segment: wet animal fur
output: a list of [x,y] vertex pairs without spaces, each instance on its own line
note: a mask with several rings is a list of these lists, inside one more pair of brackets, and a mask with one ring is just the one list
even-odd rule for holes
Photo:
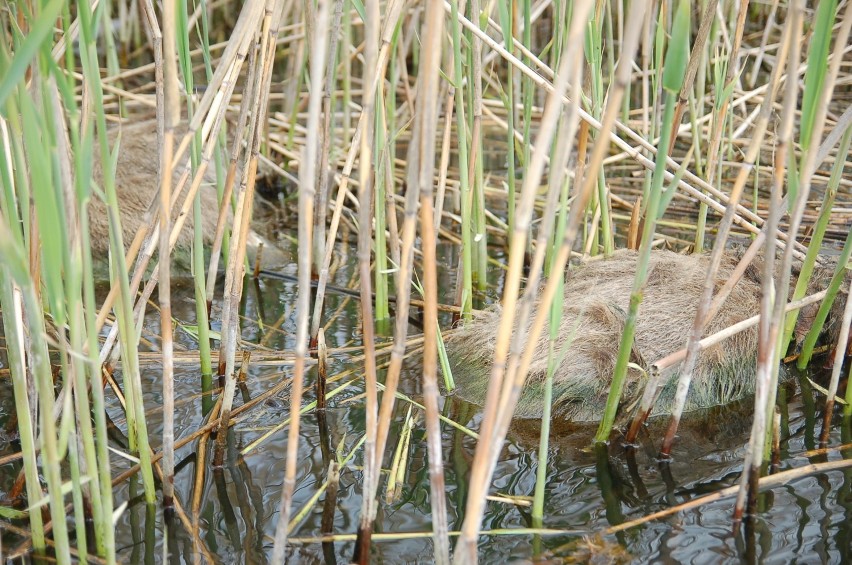
[[[553,379],[553,406],[555,414],[573,421],[597,421],[602,417],[629,305],[630,293],[637,262],[637,252],[622,249],[609,259],[590,262],[570,269],[565,287],[563,312],[555,353],[558,362]],[[650,259],[648,280],[640,307],[630,361],[648,371],[649,364],[684,347],[692,326],[709,260],[708,256],[682,255],[667,251],[653,251]],[[707,348],[699,355],[685,409],[689,411],[731,402],[753,393],[758,331],[756,325],[719,344]],[[459,397],[481,405],[485,397],[501,313],[499,304],[479,313],[446,342]],[[704,332],[709,335],[760,312],[760,264],[752,264]],[[546,336],[537,343],[529,373],[514,416],[522,418],[541,417],[549,346]],[[663,375],[666,383],[651,415],[670,413],[677,385],[678,367]],[[623,404],[639,398],[646,380],[641,370],[630,367],[622,396]],[[735,253],[726,253],[715,280],[717,292],[729,277],[739,260]],[[817,305],[802,310],[796,337],[802,337],[816,311]],[[811,286],[815,292],[825,287],[832,273],[823,268],[815,271]],[[839,295],[836,304],[846,302]]]

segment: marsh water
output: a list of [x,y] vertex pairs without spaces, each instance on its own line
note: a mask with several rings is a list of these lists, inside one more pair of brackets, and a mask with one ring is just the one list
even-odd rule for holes
[[[480,539],[480,559],[484,563],[532,560],[536,554],[545,562],[597,559],[601,562],[807,562],[846,563],[852,558],[852,470],[812,474],[760,494],[759,513],[738,536],[731,535],[734,498],[728,498],[601,538],[595,536],[606,529],[738,483],[751,422],[749,401],[688,418],[669,464],[655,460],[665,422],[653,422],[636,448],[627,449],[616,440],[605,450],[590,447],[595,428],[557,424],[552,431],[548,460],[544,527],[555,531],[539,539],[527,533],[507,534],[507,530],[532,527],[530,508],[538,462],[538,424],[524,420],[514,423],[494,475],[492,494],[506,495],[511,500],[489,501],[482,529],[495,532]],[[284,473],[289,399],[287,389],[245,414],[228,435],[228,453],[223,468],[207,472],[197,518],[200,540],[209,553],[200,559],[229,563],[265,563],[271,552]],[[322,429],[313,409],[303,416],[293,515],[309,507],[293,531],[292,563],[346,563],[351,560],[355,536],[321,543],[323,506],[327,493],[310,502],[326,481],[329,458],[345,458],[364,435],[364,390],[359,360],[361,339],[357,298],[331,291],[326,298],[327,339],[332,357],[329,375],[343,377],[329,384],[329,391],[348,383],[330,399]],[[235,407],[291,377],[291,365],[280,353],[294,350],[296,282],[263,276],[257,281],[246,279],[242,339],[257,346],[245,388],[237,393]],[[432,555],[429,483],[424,426],[416,424],[407,454],[407,469],[396,496],[388,500],[382,482],[373,554],[376,563],[427,563]],[[129,501],[117,524],[118,557],[123,563],[162,563],[165,545],[185,563],[198,557],[193,540],[178,520],[166,525],[161,509],[146,509],[137,478],[116,487],[116,505]],[[783,388],[780,471],[815,462],[852,456],[852,450],[809,455],[817,446],[823,399],[801,374]],[[441,427],[450,530],[460,529],[476,439],[451,426]],[[191,355],[175,368],[178,440],[191,434],[205,422],[200,375]],[[355,534],[361,503],[361,450],[341,470],[333,533]],[[159,447],[162,420],[160,370],[154,354],[142,356],[142,374],[149,429],[154,449]],[[191,281],[176,279],[172,287],[177,342],[189,352],[198,350],[190,326],[194,323],[195,308]],[[20,450],[10,424],[14,408],[7,370],[0,372],[0,458]],[[183,506],[189,509],[194,493],[197,440],[177,451],[176,488]],[[442,414],[476,432],[480,424],[480,409],[449,396],[442,397]],[[339,248],[348,257],[330,283],[347,288],[357,267],[354,250]],[[149,308],[141,350],[156,352],[159,314]],[[400,391],[414,401],[420,400],[419,373],[413,368],[403,374]],[[850,444],[850,424],[836,413],[829,445]],[[120,449],[124,422],[116,396],[108,390],[109,413],[116,427],[115,446]],[[19,471],[18,461],[0,467],[0,490],[7,493]],[[439,268],[441,301],[451,302],[452,268]],[[389,445],[395,447],[409,402],[399,400]],[[455,248],[442,245],[439,255],[443,266],[456,264]],[[124,458],[113,456],[114,476],[132,464]],[[314,369],[310,368],[305,403],[313,400]],[[15,546],[14,540],[4,533],[3,547]],[[391,340],[387,335],[378,339],[378,349]],[[213,306],[214,321],[222,304],[218,299]],[[493,300],[500,288],[496,286],[485,300]],[[412,324],[411,336],[423,331]]]

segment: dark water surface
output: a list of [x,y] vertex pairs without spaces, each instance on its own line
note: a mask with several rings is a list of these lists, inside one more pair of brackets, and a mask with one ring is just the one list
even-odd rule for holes
[[[590,447],[595,428],[560,424],[553,429],[548,465],[544,527],[566,532],[536,540],[530,534],[482,536],[479,548],[481,563],[528,561],[539,546],[548,562],[590,557],[582,535],[592,536],[609,528],[738,483],[750,426],[750,401],[688,419],[670,463],[661,465],[655,458],[666,422],[653,422],[637,448],[629,451],[616,443],[603,452]],[[736,538],[731,533],[734,498],[727,498],[592,542],[604,552],[596,557],[619,556],[635,562],[693,563],[746,562],[848,563],[852,558],[852,469],[810,475],[761,493],[756,517]],[[242,450],[286,419],[290,401],[286,391],[249,412],[228,436],[228,456],[222,469],[206,473],[198,522],[201,540],[215,560],[221,563],[264,563],[270,559],[284,473],[287,428],[278,429],[266,441],[245,454]],[[306,507],[327,478],[328,459],[323,456],[323,442],[345,457],[364,435],[364,404],[361,365],[356,352],[334,352],[330,375],[353,371],[328,389],[350,380],[355,381],[330,400],[326,416],[327,434],[321,433],[315,410],[303,415],[293,516]],[[193,540],[178,521],[167,530],[161,510],[149,511],[143,503],[139,479],[123,483],[116,491],[116,505],[130,501],[116,527],[120,561],[131,563],[162,563],[166,537],[173,562],[194,562]],[[416,425],[407,457],[408,467],[399,497],[387,503],[381,481],[377,533],[429,532],[431,526],[425,428]],[[785,389],[781,470],[852,456],[852,450],[807,456],[817,445],[824,397],[794,379]],[[515,422],[496,469],[491,493],[531,498],[534,490],[538,453],[538,426],[530,422]],[[274,350],[293,351],[296,283],[266,278],[246,284],[245,318],[270,325],[283,316],[280,328],[266,344]],[[450,530],[461,527],[476,440],[445,424],[442,428]],[[350,540],[324,544],[310,540],[320,535],[324,494],[296,527],[290,563],[348,563],[355,544]],[[341,471],[333,529],[336,534],[355,533],[361,504],[361,450]],[[177,429],[181,438],[193,433],[203,422],[199,373],[194,364],[176,366]],[[326,300],[326,315],[343,308],[325,333],[330,348],[360,345],[358,301],[332,292]],[[378,536],[372,547],[375,563],[430,563],[433,545],[428,537],[390,541]],[[162,418],[160,372],[156,359],[143,362],[142,376],[153,448],[159,447]],[[531,528],[530,507],[494,501],[488,503],[483,530]],[[19,451],[13,429],[6,429],[14,409],[7,371],[0,373],[0,457]],[[252,398],[292,375],[289,363],[254,364],[247,383],[247,394]],[[188,510],[194,487],[196,441],[178,451],[177,496]],[[173,284],[173,317],[188,324],[195,323],[192,284]],[[453,398],[443,398],[443,414],[475,430],[480,426],[479,409]],[[850,421],[842,421],[838,410],[828,445],[850,444]],[[419,401],[419,375],[413,362],[400,385],[401,391]],[[0,494],[9,490],[21,466],[16,462],[0,467]],[[394,449],[408,404],[399,401],[388,447]],[[347,286],[355,268],[353,251],[337,275],[332,284]],[[120,430],[125,428],[116,397],[108,390],[109,413]],[[255,343],[264,335],[255,322],[245,321],[243,339]],[[188,350],[198,349],[190,334],[178,329],[176,337]],[[146,338],[158,332],[158,313],[149,311]],[[306,402],[313,400],[314,368],[307,373]],[[442,274],[441,291],[447,293],[454,287],[448,274]],[[443,264],[456,264],[451,248],[443,248]],[[115,475],[131,464],[115,455]],[[4,533],[3,548],[14,547],[14,539]],[[235,407],[244,402],[238,390]],[[214,320],[221,303],[214,304]]]

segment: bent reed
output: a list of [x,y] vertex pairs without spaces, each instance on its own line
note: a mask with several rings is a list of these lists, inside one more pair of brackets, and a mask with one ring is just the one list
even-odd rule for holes
[[[553,414],[574,422],[593,422],[602,419],[629,304],[638,253],[621,249],[608,259],[589,262],[570,268],[564,290],[564,302],[558,340],[555,346],[556,367],[553,377]],[[708,255],[685,255],[657,249],[651,255],[648,280],[641,303],[621,410],[636,403],[644,388],[652,363],[684,348],[692,327],[710,259]],[[701,351],[695,368],[685,412],[731,403],[754,393],[758,330],[756,325]],[[475,404],[484,404],[502,310],[498,304],[478,313],[446,342],[459,397]],[[753,262],[704,331],[707,336],[760,313],[761,271],[759,258]],[[539,418],[542,414],[550,347],[546,335],[536,343],[529,373],[515,412],[516,418]],[[678,381],[678,365],[663,372],[664,385],[651,416],[671,413]],[[739,251],[727,251],[716,275],[716,291],[726,282],[740,259]],[[818,309],[818,304],[802,308],[795,332],[797,343],[803,339]],[[833,267],[816,267],[809,285],[809,294],[824,289],[833,273]],[[836,337],[845,297],[837,297],[824,331]],[[790,289],[795,286],[797,273],[795,267]]]

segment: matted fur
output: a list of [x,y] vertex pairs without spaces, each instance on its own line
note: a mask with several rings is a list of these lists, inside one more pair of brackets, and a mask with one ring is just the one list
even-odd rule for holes
[[[558,362],[553,379],[553,406],[555,414],[574,421],[597,421],[602,417],[628,309],[638,254],[629,250],[620,250],[607,260],[593,261],[571,268],[565,286],[563,311],[555,353]],[[709,262],[708,255],[683,255],[668,251],[653,251],[650,257],[648,278],[636,325],[635,338],[630,361],[648,371],[649,364],[684,347],[693,323]],[[758,331],[756,325],[727,340],[702,351],[697,362],[685,409],[689,411],[731,402],[753,393]],[[501,314],[499,304],[479,313],[448,340],[447,347],[460,397],[481,405],[485,397]],[[759,313],[761,290],[759,265],[749,268],[704,332],[709,335]],[[548,339],[546,335],[535,346],[528,378],[514,415],[523,418],[541,417],[543,385],[547,372],[549,353]],[[652,415],[671,413],[679,373],[677,366],[663,375],[666,383]],[[629,403],[641,394],[645,381],[643,372],[632,366],[628,373],[621,404]],[[724,284],[737,264],[739,254],[726,252],[717,274],[716,291]],[[817,272],[811,286],[821,290],[831,273]],[[810,320],[816,310],[803,312],[803,319]]]

